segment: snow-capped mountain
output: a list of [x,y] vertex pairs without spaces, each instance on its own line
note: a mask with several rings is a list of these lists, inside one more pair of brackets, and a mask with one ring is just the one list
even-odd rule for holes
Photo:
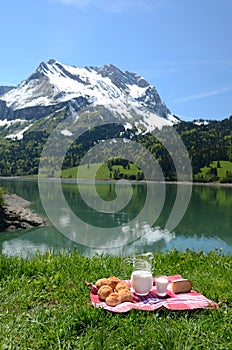
[[0,96],[11,90],[13,87],[14,86],[0,86]]
[[[33,120],[37,120],[65,107],[72,113],[78,114],[89,108],[99,110],[99,106],[103,106],[109,113],[112,117],[120,121],[125,127],[130,128],[134,126],[140,130],[153,131],[156,127],[160,128],[165,125],[173,124],[175,120],[166,106],[161,100],[159,95],[154,87],[143,78],[135,73],[124,72],[114,66],[109,64],[102,67],[91,67],[79,68],[63,64],[55,60],[51,60],[40,64],[34,73],[16,87],[6,91],[2,90],[3,94],[0,98],[0,126],[7,128],[17,122],[21,127],[21,138],[23,134],[22,130],[28,130],[33,124]],[[5,136],[14,138],[11,133]]]

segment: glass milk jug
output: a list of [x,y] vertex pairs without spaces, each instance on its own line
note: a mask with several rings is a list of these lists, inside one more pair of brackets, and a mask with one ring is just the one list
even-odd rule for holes
[[133,270],[131,276],[131,284],[134,291],[137,295],[141,295],[142,296],[147,295],[152,288],[153,284],[153,279],[151,270],[152,266],[152,261],[153,257],[152,253],[147,253],[142,255],[137,258],[136,257],[132,258],[125,259],[126,262],[132,262],[133,264]]

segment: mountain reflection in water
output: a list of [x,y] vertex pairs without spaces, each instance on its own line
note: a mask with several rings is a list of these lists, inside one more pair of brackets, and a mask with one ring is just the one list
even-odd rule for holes
[[[179,250],[192,249],[196,251],[201,249],[205,252],[221,248],[224,253],[232,254],[232,237],[231,233],[232,223],[231,209],[232,205],[232,187],[222,186],[193,186],[191,199],[184,216],[172,233],[164,228],[175,200],[177,186],[173,184],[165,184],[165,202],[160,211],[160,184],[152,184],[149,190],[154,195],[153,205],[149,207],[148,219],[156,214],[156,219],[152,225],[146,222],[137,222],[136,217],[143,207],[146,200],[147,184],[132,184],[133,194],[130,203],[121,211],[110,213],[98,212],[87,205],[82,198],[75,183],[66,181],[62,186],[65,199],[75,215],[79,216],[80,220],[100,229],[104,234],[94,236],[94,228],[88,237],[88,232],[79,232],[76,226],[73,236],[69,233],[72,223],[68,212],[64,210],[56,217],[61,226],[67,227],[67,235],[59,232],[56,227],[47,220],[47,226],[18,232],[1,232],[0,237],[0,247],[1,253],[9,256],[18,254],[24,256],[35,254],[38,250],[43,253],[49,250],[60,251],[76,249],[82,254],[91,256],[97,253],[116,255],[133,255],[149,251],[167,251],[175,248]],[[41,204],[38,188],[37,180],[7,179],[0,179],[0,184],[10,191],[32,202],[31,208],[42,215],[47,216]],[[114,184],[106,183],[95,186],[100,197],[109,201],[115,198]],[[118,231],[115,237],[107,233],[107,228],[115,227]],[[91,195],[91,186],[82,183],[83,188]],[[52,198],[54,213],[57,207]]]

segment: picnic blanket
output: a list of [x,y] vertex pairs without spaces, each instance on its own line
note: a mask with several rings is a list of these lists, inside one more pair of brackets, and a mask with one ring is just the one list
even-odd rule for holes
[[[98,294],[97,295],[98,289],[94,284],[86,283],[91,286],[90,297],[92,304],[96,307],[101,307],[109,311],[117,313],[122,313],[130,311],[132,309],[137,309],[147,311],[152,311],[157,310],[163,308],[171,310],[191,310],[201,308],[218,308],[218,304],[208,299],[201,294],[193,290],[187,293],[183,293],[175,294],[172,290],[172,281],[183,278],[181,275],[175,275],[171,276],[168,276],[169,282],[167,289],[167,295],[164,297],[158,297],[156,287],[154,284],[148,295],[144,296],[139,296],[133,293],[133,302],[124,302],[113,307],[107,305],[104,301],[100,300]],[[128,284],[131,288],[130,280],[125,280]]]

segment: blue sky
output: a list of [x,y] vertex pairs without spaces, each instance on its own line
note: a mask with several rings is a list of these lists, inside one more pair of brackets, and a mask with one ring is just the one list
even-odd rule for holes
[[232,115],[232,0],[41,0],[37,1],[27,0],[6,0],[1,3],[1,19],[0,23],[1,39],[0,70],[0,85],[16,85],[26,78],[36,69],[40,62],[54,58],[63,63],[81,67],[89,65],[100,66],[109,63],[116,65],[120,69],[138,73],[155,86],[161,98],[166,104],[172,113],[185,120],[191,120],[199,118],[208,119],[223,119]]

